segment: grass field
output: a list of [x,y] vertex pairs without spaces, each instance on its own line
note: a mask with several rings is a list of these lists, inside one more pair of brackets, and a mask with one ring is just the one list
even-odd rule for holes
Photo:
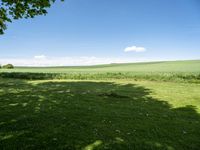
[[[42,149],[64,149],[91,150],[100,149],[121,150],[134,149],[139,150],[143,149],[150,150],[162,149],[171,150],[198,150],[200,146],[200,86],[199,82],[200,66],[200,61],[180,61],[176,62],[143,63],[137,64],[116,64],[99,66],[83,67],[41,68],[17,68],[13,70],[1,70],[0,91],[0,149],[25,149],[29,150]],[[58,74],[64,78],[70,78],[57,80],[55,77],[48,81],[49,74]],[[26,80],[38,78],[33,76],[42,76],[41,80]],[[152,79],[161,76],[158,80],[151,81]],[[171,75],[170,78],[162,77]],[[190,80],[182,77],[190,77]],[[74,78],[76,73],[79,77]],[[181,76],[180,80],[176,77]]]
[[44,68],[17,67],[14,69],[0,69],[0,77],[7,78],[30,79],[69,79],[84,80],[82,79],[89,80],[101,80],[120,79],[139,80],[162,81],[185,82],[200,83],[200,60],[193,60],[191,61],[183,61],[161,62],[140,63],[120,64],[100,65],[96,66],[74,67],[42,67]]
[[193,73],[200,73],[200,60],[190,60],[188,61],[177,61],[155,62],[137,63],[117,64],[100,65],[92,66],[88,66],[60,67],[18,67],[13,70],[9,70],[1,69],[0,71],[3,72],[23,72],[42,73],[74,73],[72,72],[79,73],[95,73],[114,72],[118,72],[145,73]]

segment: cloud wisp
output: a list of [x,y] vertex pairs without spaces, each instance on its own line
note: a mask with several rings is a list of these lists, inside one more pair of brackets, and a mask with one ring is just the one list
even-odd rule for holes
[[46,59],[46,56],[44,55],[38,55],[34,56],[34,59]]
[[144,47],[130,46],[132,47],[126,47],[124,50],[124,52],[145,52],[146,50],[146,48]]
[[82,66],[93,65],[102,64],[119,63],[123,63],[138,62],[145,61],[145,59],[128,58],[120,57],[99,57],[89,56],[71,57],[50,57],[43,55],[39,55],[31,58],[0,58],[0,63],[1,65],[11,63],[16,66]]

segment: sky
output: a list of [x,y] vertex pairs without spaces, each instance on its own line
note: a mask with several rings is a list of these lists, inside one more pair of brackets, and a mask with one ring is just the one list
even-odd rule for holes
[[11,63],[18,66],[36,66],[89,65],[115,63],[137,62],[146,61],[181,60],[200,59],[200,0],[66,0],[63,2],[58,1],[49,9],[47,16],[39,16],[33,19],[28,19],[16,20],[9,24],[5,34],[0,36],[0,64]]

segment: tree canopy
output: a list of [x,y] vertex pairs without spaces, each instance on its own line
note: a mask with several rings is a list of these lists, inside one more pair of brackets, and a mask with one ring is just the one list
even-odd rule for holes
[[[0,34],[3,34],[6,29],[7,29],[7,25],[5,25],[9,22],[13,22],[11,21],[15,19],[28,18],[33,18],[38,15],[43,15],[47,14],[47,8],[48,8],[57,0],[0,0]],[[63,1],[65,0],[60,0]]]

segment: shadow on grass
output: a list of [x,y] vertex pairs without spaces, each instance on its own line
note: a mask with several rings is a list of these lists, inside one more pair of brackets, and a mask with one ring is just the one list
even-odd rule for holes
[[109,82],[43,82],[36,84],[32,84],[18,80],[17,82],[10,81],[0,82],[0,148],[5,149],[79,149],[87,150],[100,149],[153,149],[166,149],[170,150],[177,149],[199,149],[200,145],[200,115],[196,112],[194,107],[190,106],[174,109],[166,102],[152,98],[150,95],[151,91],[141,86],[130,84],[122,85]]

